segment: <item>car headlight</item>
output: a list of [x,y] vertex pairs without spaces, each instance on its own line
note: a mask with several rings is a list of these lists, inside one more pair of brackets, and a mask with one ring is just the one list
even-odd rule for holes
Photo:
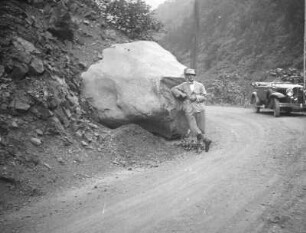
[[287,89],[286,94],[287,96],[292,97],[294,93],[293,94],[293,89]]

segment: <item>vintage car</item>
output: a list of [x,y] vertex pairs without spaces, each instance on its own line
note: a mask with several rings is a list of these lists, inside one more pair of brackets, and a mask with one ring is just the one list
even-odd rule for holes
[[302,85],[286,82],[253,82],[251,85],[256,89],[252,94],[251,99],[251,103],[254,107],[257,114],[262,108],[273,109],[275,117],[279,117],[281,112],[290,113],[293,111],[305,111],[306,107],[305,96],[306,92]]

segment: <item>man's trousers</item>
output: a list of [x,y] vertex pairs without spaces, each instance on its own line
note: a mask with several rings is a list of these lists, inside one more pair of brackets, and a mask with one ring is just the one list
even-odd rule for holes
[[204,110],[200,112],[185,112],[185,114],[189,127],[191,131],[194,135],[203,134],[205,134],[205,110]]

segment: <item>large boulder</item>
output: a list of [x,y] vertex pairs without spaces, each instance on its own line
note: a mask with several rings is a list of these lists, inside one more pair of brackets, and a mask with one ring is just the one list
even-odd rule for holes
[[178,137],[185,134],[187,130],[187,124],[179,103],[172,95],[170,88],[183,82],[183,71],[185,66],[178,62],[176,58],[170,53],[154,42],[146,41],[138,41],[133,43],[117,44],[103,51],[103,60],[89,67],[88,71],[84,72],[82,76],[84,83],[84,94],[87,98],[92,100],[92,104],[98,109],[99,117],[102,123],[112,128],[115,128],[128,123],[135,123],[152,132],[168,138]]

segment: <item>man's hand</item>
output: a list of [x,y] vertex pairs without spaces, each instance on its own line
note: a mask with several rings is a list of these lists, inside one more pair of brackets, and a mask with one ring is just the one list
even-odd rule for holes
[[191,95],[189,99],[191,99],[189,100],[193,102],[197,100],[197,99],[196,95],[192,94],[194,95]]
[[178,100],[184,101],[187,97],[188,96],[184,93],[182,93],[178,96]]

